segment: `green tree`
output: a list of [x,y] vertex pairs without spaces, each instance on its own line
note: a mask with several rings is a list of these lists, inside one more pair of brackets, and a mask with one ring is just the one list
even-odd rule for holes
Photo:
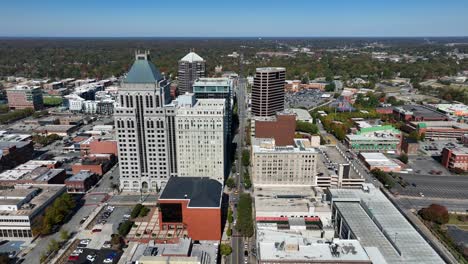
[[249,166],[250,164],[250,151],[246,149],[242,151],[242,165],[245,166]]
[[131,215],[131,218],[135,218],[139,215],[142,208],[143,208],[142,204],[136,204],[132,211],[130,215]]
[[334,92],[336,88],[335,83],[333,82],[331,82],[325,86],[325,91],[328,92]]
[[409,163],[408,162],[408,155],[404,154],[406,153],[401,153],[399,157],[398,158],[399,160],[405,164]]
[[60,245],[57,240],[53,239],[51,239],[50,243],[49,241],[48,250],[50,252],[54,252],[59,250],[60,249]]
[[226,244],[224,244],[224,243],[220,245],[220,252],[222,256],[227,256],[231,254],[232,252],[232,247],[230,245]]
[[300,121],[296,121],[296,131],[304,132],[307,133],[312,134],[316,134],[318,133],[318,129],[317,125],[308,122]]
[[253,234],[253,229],[252,206],[252,199],[249,193],[242,193],[240,196],[238,204],[236,229],[245,237],[251,237]]
[[227,216],[228,222],[230,225],[233,221],[233,212],[231,208],[232,207],[228,207],[228,214]]
[[65,241],[69,239],[70,237],[70,233],[66,230],[61,230],[60,232],[60,236],[61,240],[64,240]]
[[230,177],[226,180],[226,186],[229,186],[227,187],[231,189],[237,186],[236,185],[234,178]]

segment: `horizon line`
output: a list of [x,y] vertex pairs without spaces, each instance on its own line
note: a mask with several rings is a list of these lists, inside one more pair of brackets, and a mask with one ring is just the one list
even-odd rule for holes
[[12,39],[17,38],[191,38],[195,39],[212,38],[259,38],[257,39],[266,38],[324,38],[468,38],[468,35],[425,35],[407,36],[403,35],[381,36],[348,36],[344,35],[324,36],[52,36],[40,35],[36,36],[32,35],[16,36],[0,35],[0,39],[8,38]]

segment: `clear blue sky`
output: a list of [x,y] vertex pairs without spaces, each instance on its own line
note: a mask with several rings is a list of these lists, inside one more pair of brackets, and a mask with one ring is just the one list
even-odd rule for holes
[[414,36],[468,36],[468,0],[234,0],[228,1],[220,0],[42,0],[1,0],[0,5],[0,36],[55,36],[80,37],[87,36],[118,37],[133,36],[154,37],[173,36],[177,37],[200,36],[214,37],[221,36],[229,37],[244,36]]

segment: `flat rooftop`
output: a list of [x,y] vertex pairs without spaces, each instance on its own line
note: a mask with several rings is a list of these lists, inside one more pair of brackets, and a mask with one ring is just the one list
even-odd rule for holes
[[338,211],[342,215],[345,222],[350,228],[352,233],[357,237],[363,247],[377,247],[387,263],[445,263],[440,257],[424,239],[380,190],[369,184],[369,192],[359,189],[330,189],[332,204]]
[[229,78],[221,77],[219,78],[199,78],[194,82],[193,86],[229,86],[231,85],[231,81]]
[[425,122],[411,122],[412,125],[421,127],[432,128],[451,129],[468,129],[468,124],[464,123],[461,123],[453,121],[427,121]]
[[337,246],[336,251],[340,254],[335,254],[331,245],[322,240],[312,237],[307,237],[300,233],[271,230],[259,230],[257,233],[257,239],[259,247],[259,259],[262,261],[285,261],[292,262],[297,261],[302,262],[306,260],[310,263],[321,263],[325,262],[330,263],[350,262],[371,263],[369,257],[364,249],[357,240],[344,240],[334,239],[333,242]]
[[292,113],[296,115],[296,119],[299,120],[303,121],[306,120],[312,120],[312,118],[310,114],[307,110],[303,109],[295,108],[289,108],[291,109],[286,109],[285,112],[288,113],[288,112]]
[[294,139],[294,145],[282,146],[276,146],[276,141],[272,138],[254,138],[252,146],[253,153],[296,153],[313,154],[317,154],[318,152],[316,149],[311,147],[310,141],[307,139]]
[[20,191],[23,196],[25,192],[29,192],[22,190],[27,188],[32,189],[41,189],[28,203],[32,205],[32,208],[25,209],[21,209],[16,211],[0,210],[0,217],[5,216],[30,216],[34,214],[38,210],[42,210],[43,205],[53,197],[57,195],[58,192],[63,192],[65,189],[65,185],[53,184],[46,184],[48,185],[40,184],[35,184],[31,185],[25,185],[15,189],[11,189],[12,195]]
[[400,167],[400,165],[386,157],[384,154],[380,153],[371,153],[363,152],[358,155],[361,155],[365,160],[365,162],[371,166],[375,166],[396,167]]
[[439,112],[427,106],[417,105],[404,105],[396,107],[394,109],[400,112],[402,112],[406,114],[410,114],[416,117],[435,118],[440,118],[442,119],[447,118],[445,114]]
[[78,182],[83,181],[88,178],[92,176],[95,173],[93,173],[88,170],[81,170],[76,174],[65,180],[68,182]]
[[223,187],[221,183],[213,179],[206,177],[171,177],[167,183],[166,186],[160,196],[160,200],[170,199],[183,200],[190,200],[188,207],[211,207],[215,208],[221,206],[221,198],[223,190]]
[[283,67],[264,67],[260,68],[256,68],[256,71],[259,72],[263,73],[274,72],[281,71],[285,71],[287,70]]

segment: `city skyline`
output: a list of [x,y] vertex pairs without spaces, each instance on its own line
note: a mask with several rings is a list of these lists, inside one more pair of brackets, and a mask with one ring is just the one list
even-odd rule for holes
[[[179,1],[175,4],[167,2],[161,3],[150,3],[139,0],[130,2],[124,1],[93,1],[67,2],[52,0],[38,2],[27,0],[18,2],[4,3],[1,8],[5,11],[0,20],[0,36],[9,37],[192,37],[196,36],[211,37],[395,37],[468,36],[468,18],[465,14],[468,8],[462,0],[444,1],[434,0],[421,2],[421,1],[376,1],[361,0],[357,2],[338,0],[323,2],[298,0],[286,3],[278,2],[273,3],[262,0],[251,2],[243,0],[230,4],[210,0],[201,2]],[[431,20],[431,27],[427,26]]]

